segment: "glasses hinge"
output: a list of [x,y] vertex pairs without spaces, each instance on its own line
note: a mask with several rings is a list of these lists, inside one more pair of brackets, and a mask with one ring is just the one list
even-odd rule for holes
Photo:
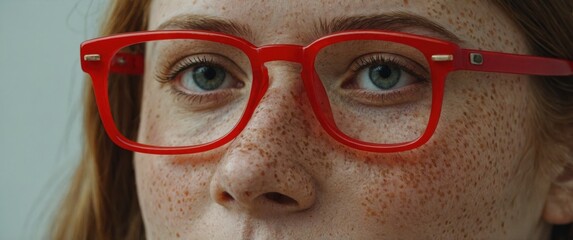
[[438,62],[445,61],[452,61],[453,59],[453,55],[432,55],[431,57],[432,61]]
[[101,59],[99,54],[87,54],[83,56],[85,62],[86,61],[100,61],[100,59]]

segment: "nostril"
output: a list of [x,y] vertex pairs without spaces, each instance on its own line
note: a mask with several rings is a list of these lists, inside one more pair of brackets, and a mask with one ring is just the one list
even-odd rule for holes
[[280,193],[276,192],[268,192],[270,193],[265,193],[264,196],[266,198],[269,200],[282,205],[289,205],[298,206],[299,204],[297,201],[292,198]]
[[219,197],[220,199],[220,201],[225,202],[230,202],[234,200],[233,196],[228,193],[228,192],[225,191],[221,193]]

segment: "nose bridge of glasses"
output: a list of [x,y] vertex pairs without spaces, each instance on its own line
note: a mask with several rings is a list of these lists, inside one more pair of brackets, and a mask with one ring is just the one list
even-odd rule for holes
[[282,44],[277,45],[272,45],[264,46],[258,49],[259,56],[262,63],[273,61],[287,61],[301,63],[303,59],[303,47],[298,45]]

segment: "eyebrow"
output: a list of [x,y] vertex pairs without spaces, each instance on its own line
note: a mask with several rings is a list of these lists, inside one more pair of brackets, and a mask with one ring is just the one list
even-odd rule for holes
[[[389,13],[372,15],[364,15],[343,17],[339,17],[332,19],[321,19],[313,26],[312,37],[317,39],[323,36],[343,31],[358,30],[375,30],[396,31],[401,32],[406,30],[421,29],[429,30],[432,37],[440,38],[451,42],[462,43],[463,41],[453,33],[442,26],[424,17],[405,12],[393,12]],[[246,25],[241,24],[225,19],[203,15],[191,14],[183,14],[174,17],[161,24],[157,29],[162,30],[182,29],[212,31],[224,33],[241,37],[247,39],[252,39],[254,35],[252,30]]]
[[315,36],[322,36],[342,31],[357,30],[375,30],[396,31],[401,32],[406,30],[421,29],[429,30],[438,35],[432,37],[441,38],[448,41],[459,43],[463,42],[460,38],[439,24],[421,16],[405,12],[393,12],[384,14],[359,16],[340,17],[329,20],[321,19],[315,27]]
[[219,32],[242,37],[248,39],[253,36],[252,31],[245,25],[240,24],[227,20],[208,16],[191,14],[182,14],[174,17],[159,25],[158,30],[165,30],[182,29],[199,30]]

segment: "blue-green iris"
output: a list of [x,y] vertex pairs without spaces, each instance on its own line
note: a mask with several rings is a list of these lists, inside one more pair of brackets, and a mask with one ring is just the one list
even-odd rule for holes
[[373,84],[377,87],[381,89],[386,90],[393,88],[399,81],[402,73],[400,69],[389,65],[374,65],[369,68],[369,77]]
[[218,88],[223,84],[226,77],[226,72],[222,68],[211,66],[200,66],[193,69],[192,73],[192,78],[195,84],[201,89],[207,91],[214,90]]

